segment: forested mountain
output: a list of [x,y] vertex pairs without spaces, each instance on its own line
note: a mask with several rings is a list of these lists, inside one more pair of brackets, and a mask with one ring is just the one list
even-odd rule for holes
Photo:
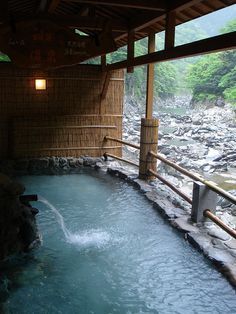
[[[160,63],[155,65],[155,97],[167,98],[179,94],[184,94],[193,92],[193,99],[196,101],[214,100],[218,97],[223,97],[232,103],[236,102],[235,98],[236,72],[235,68],[236,60],[235,56],[236,52],[223,52],[225,53],[211,54],[206,56],[200,57],[185,58],[180,60]],[[231,18],[236,16],[236,4],[230,7],[181,25],[176,28],[176,34],[175,45],[179,45],[184,44],[205,38],[236,30],[236,22]],[[126,93],[139,99],[145,96],[146,84],[146,66],[135,68],[134,74],[126,74]],[[108,64],[126,59],[127,48],[123,47],[108,57]],[[147,39],[139,40],[135,45],[135,56],[147,54]],[[156,34],[156,50],[162,50],[164,47],[164,33]]]
[[[236,103],[236,50],[232,50],[208,55],[202,58],[189,68],[188,79],[188,83],[193,92],[193,100],[198,101],[205,101],[214,100],[219,97],[223,97],[228,101],[232,103]],[[236,31],[236,19],[235,19],[227,23],[227,25],[223,28],[221,32],[224,33],[232,31]]]

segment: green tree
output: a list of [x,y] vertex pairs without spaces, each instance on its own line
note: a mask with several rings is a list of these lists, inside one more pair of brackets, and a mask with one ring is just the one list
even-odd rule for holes
[[0,52],[0,62],[10,62],[10,58],[6,55]]
[[[192,90],[193,94],[193,100],[196,101],[214,100],[218,97],[224,97],[228,101],[232,103],[236,103],[236,66],[235,68],[236,60],[236,52],[232,50],[233,51],[227,51],[220,53],[211,54],[204,57],[190,67],[188,75],[188,82],[189,86]],[[230,32],[236,30],[236,18],[228,23],[222,30],[222,33]]]

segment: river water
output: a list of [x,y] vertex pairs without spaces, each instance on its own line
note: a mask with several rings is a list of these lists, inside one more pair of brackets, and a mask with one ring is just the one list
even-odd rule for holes
[[60,176],[27,176],[19,179],[25,184],[27,193],[36,193],[42,196],[36,205],[39,209],[38,222],[43,238],[43,245],[31,255],[20,260],[11,262],[6,271],[6,279],[9,283],[9,297],[4,305],[6,313],[23,314],[65,313],[70,314],[149,313],[170,314],[235,313],[236,303],[236,292],[222,276],[199,252],[194,249],[159,215],[145,198],[132,187],[117,178],[91,170],[85,170],[79,174]]

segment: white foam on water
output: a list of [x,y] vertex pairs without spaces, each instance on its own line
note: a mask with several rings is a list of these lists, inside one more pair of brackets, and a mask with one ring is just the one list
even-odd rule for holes
[[105,231],[93,229],[84,231],[80,233],[73,233],[66,227],[63,216],[58,211],[55,206],[54,206],[44,198],[40,196],[38,196],[38,200],[52,210],[64,234],[66,241],[71,244],[75,245],[81,248],[93,247],[100,248],[105,246],[111,239],[110,234]]
[[110,236],[107,232],[98,230],[88,230],[90,231],[85,231],[79,234],[80,233],[71,234],[68,240],[71,244],[74,244],[80,247],[94,247],[101,248],[105,246],[109,241],[110,243]]

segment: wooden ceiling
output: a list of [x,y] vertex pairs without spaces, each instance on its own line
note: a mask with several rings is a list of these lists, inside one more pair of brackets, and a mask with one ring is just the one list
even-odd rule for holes
[[70,28],[76,28],[88,34],[98,34],[105,26],[109,25],[116,43],[118,47],[126,45],[128,41],[128,34],[132,31],[134,34],[134,40],[138,40],[154,32],[155,33],[165,30],[166,24],[166,18],[168,14],[175,13],[175,26],[231,5],[236,4],[236,0],[134,0],[40,0],[7,0],[1,1],[0,8],[0,24],[7,24],[18,21],[34,19],[48,19],[62,26]]

